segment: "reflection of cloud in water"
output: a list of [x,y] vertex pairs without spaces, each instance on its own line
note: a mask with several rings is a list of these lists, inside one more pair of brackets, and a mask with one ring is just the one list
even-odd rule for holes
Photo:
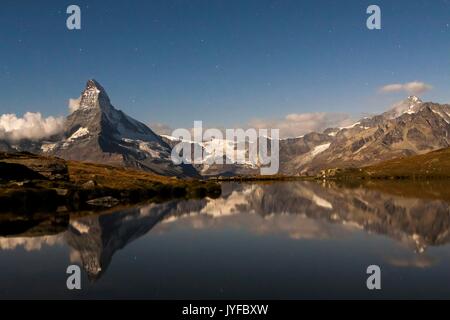
[[55,235],[53,236],[31,237],[2,238],[0,238],[0,250],[14,250],[18,248],[23,248],[27,251],[34,251],[41,250],[44,246],[48,246],[63,245],[65,241],[61,235]]
[[[450,221],[449,206],[445,201],[407,198],[362,188],[349,189],[323,186],[313,182],[285,182],[269,184],[223,184],[223,195],[217,199],[185,200],[176,200],[118,211],[113,213],[70,220],[67,231],[59,236],[49,236],[32,238],[19,235],[15,238],[0,238],[0,250],[12,250],[22,247],[28,250],[38,250],[45,245],[49,246],[65,243],[70,247],[70,262],[82,264],[91,279],[98,279],[108,267],[115,252],[127,246],[132,242],[149,233],[167,234],[181,228],[220,230],[226,228],[240,230],[261,236],[267,235],[284,236],[294,240],[341,239],[363,232],[386,236],[407,247],[410,252],[425,252],[427,246],[445,245],[450,242]],[[434,262],[423,255],[416,257],[398,257],[385,259],[394,265],[428,267]]]
[[386,259],[388,263],[394,266],[399,267],[412,268],[410,267],[417,268],[422,268],[420,269],[427,268],[432,267],[432,266],[437,264],[438,260],[436,258],[432,258],[425,255],[412,255],[408,257],[391,257]]
[[[305,238],[300,235],[314,235],[318,239],[330,237],[330,230],[339,226],[342,230],[339,237],[351,230],[364,230],[368,232],[388,236],[411,247],[417,252],[422,252],[430,245],[441,245],[450,242],[450,226],[449,205],[445,201],[410,198],[387,194],[363,188],[344,188],[326,187],[310,182],[301,182],[297,183],[288,183],[260,184],[224,186],[225,191],[223,197],[216,199],[208,199],[204,207],[196,212],[190,211],[187,215],[179,212],[165,216],[163,224],[173,223],[184,216],[182,223],[191,228],[218,228],[224,223],[234,223],[253,232],[284,232],[295,238]],[[268,223],[258,217],[273,217]],[[235,219],[224,219],[232,215],[240,215]],[[207,218],[220,218],[220,222],[211,221]],[[246,220],[252,220],[247,227]],[[157,229],[162,231],[165,227],[161,226]]]
[[[250,185],[242,190],[234,191],[226,198],[208,199],[206,205],[200,212],[210,215],[214,217],[222,217],[228,215],[232,215],[236,214],[240,212],[239,208],[245,207],[248,203],[248,197],[263,191],[261,188],[255,185]],[[249,211],[248,213],[255,213],[254,209]]]
[[156,226],[153,232],[160,233],[165,233],[169,232],[175,228],[189,228],[198,229],[219,230],[224,228],[239,229],[259,235],[285,235],[295,240],[306,239],[318,239],[341,238],[348,236],[350,231],[356,230],[350,226],[343,226],[327,223],[326,221],[316,220],[309,218],[304,215],[273,214],[263,217],[259,215],[240,213],[236,212],[233,216],[228,215],[224,215],[220,217],[216,215],[211,215],[204,213],[192,214],[188,216],[183,216],[176,219],[170,217],[162,223]]

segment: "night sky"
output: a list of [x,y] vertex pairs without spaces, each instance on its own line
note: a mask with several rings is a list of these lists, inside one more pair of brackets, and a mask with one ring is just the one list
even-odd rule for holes
[[[0,8],[0,114],[13,113],[21,117],[26,111],[40,112],[44,115],[67,115],[67,99],[78,97],[88,79],[95,78],[104,86],[116,107],[145,123],[162,123],[175,127],[191,127],[194,120],[202,120],[210,125],[229,126],[246,123],[254,118],[275,119],[288,115],[315,112],[349,113],[355,116],[382,112],[393,103],[409,95],[406,91],[380,93],[380,88],[388,84],[418,81],[433,87],[421,93],[423,99],[444,103],[450,101],[450,2],[442,0],[406,1],[337,1],[195,0],[99,1],[39,1],[1,0]],[[66,27],[66,8],[71,4],[80,5],[82,12],[82,30],[69,31]],[[371,4],[380,5],[382,12],[382,29],[371,31],[366,28],[366,8]]]

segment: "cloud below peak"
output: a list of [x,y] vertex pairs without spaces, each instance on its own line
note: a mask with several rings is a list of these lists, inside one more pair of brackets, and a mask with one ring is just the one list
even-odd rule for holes
[[284,118],[276,119],[254,119],[249,122],[249,126],[258,129],[280,129],[280,138],[297,137],[312,132],[321,132],[327,128],[344,127],[354,122],[351,115],[344,113],[318,112],[314,112],[310,113],[295,113],[286,115]]
[[[249,121],[241,127],[244,130],[252,128],[257,129],[280,129],[280,138],[287,138],[298,137],[313,132],[322,132],[328,128],[332,128],[345,127],[355,122],[354,116],[346,113],[328,112],[312,112],[310,113],[295,113],[289,114],[281,118],[255,118]],[[173,130],[171,127],[160,123],[151,123],[150,128],[156,133],[162,135],[171,135]],[[216,128],[224,133],[226,129],[224,128]],[[187,127],[186,129],[192,132],[192,128]],[[228,129],[236,129],[240,126],[235,127],[235,126]],[[204,127],[204,131],[210,127]]]
[[79,109],[81,100],[81,97],[80,97],[76,99],[69,99],[68,103],[69,113],[72,113],[78,109]]
[[156,134],[163,135],[171,135],[173,131],[173,128],[168,125],[162,123],[158,123],[158,122],[156,123],[150,123],[149,126]]
[[380,88],[379,91],[381,93],[385,93],[387,94],[392,93],[405,92],[412,95],[418,95],[422,94],[427,91],[431,90],[433,87],[429,84],[423,82],[417,81],[412,81],[414,82],[388,84]]
[[64,124],[64,117],[52,117],[52,116],[45,118],[39,113],[26,112],[23,117],[18,117],[14,114],[6,114],[0,115],[0,138],[11,142],[18,141],[22,139],[28,139],[33,141],[37,141],[49,137],[62,131]]

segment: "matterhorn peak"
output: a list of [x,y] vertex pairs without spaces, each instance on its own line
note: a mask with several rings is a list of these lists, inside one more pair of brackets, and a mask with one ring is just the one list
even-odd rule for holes
[[407,99],[407,101],[409,101],[413,103],[419,104],[422,103],[422,100],[418,97],[414,95],[410,96]]
[[106,109],[110,107],[110,101],[108,96],[104,88],[94,79],[87,80],[86,86],[84,90],[81,95],[80,105],[80,109],[86,109],[95,108]]
[[94,79],[89,79],[86,84],[86,89],[84,90],[96,89],[100,91],[100,90],[104,90],[102,86]]

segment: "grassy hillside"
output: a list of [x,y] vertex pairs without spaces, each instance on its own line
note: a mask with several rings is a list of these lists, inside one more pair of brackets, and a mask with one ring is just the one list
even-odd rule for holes
[[107,197],[113,197],[114,202],[127,203],[134,203],[151,199],[157,200],[178,197],[194,198],[207,196],[214,197],[219,196],[221,191],[220,185],[214,182],[178,179],[174,177],[167,177],[136,170],[131,170],[119,167],[73,161],[67,161],[57,158],[40,156],[27,153],[10,154],[2,153],[0,157],[0,200],[2,204],[0,211],[9,211],[18,209],[22,211],[43,210],[55,210],[60,206],[65,206],[75,210],[82,208],[89,201]]
[[427,179],[450,179],[450,148],[446,148],[421,155],[410,156],[381,162],[377,164],[356,169],[334,169],[326,170],[317,178],[342,179],[363,179],[388,179],[392,180],[409,179],[414,179],[418,180]]
[[446,148],[421,155],[401,158],[383,162],[372,166],[364,167],[363,171],[371,177],[383,177],[406,178],[415,178],[419,179],[428,178],[450,178],[450,148]]
[[81,185],[93,180],[98,187],[104,187],[116,189],[126,189],[147,188],[155,184],[166,184],[175,185],[184,183],[188,180],[179,180],[176,178],[167,177],[132,169],[125,169],[120,167],[116,167],[98,164],[88,163],[73,161],[67,161],[68,172],[70,181],[76,184]]

